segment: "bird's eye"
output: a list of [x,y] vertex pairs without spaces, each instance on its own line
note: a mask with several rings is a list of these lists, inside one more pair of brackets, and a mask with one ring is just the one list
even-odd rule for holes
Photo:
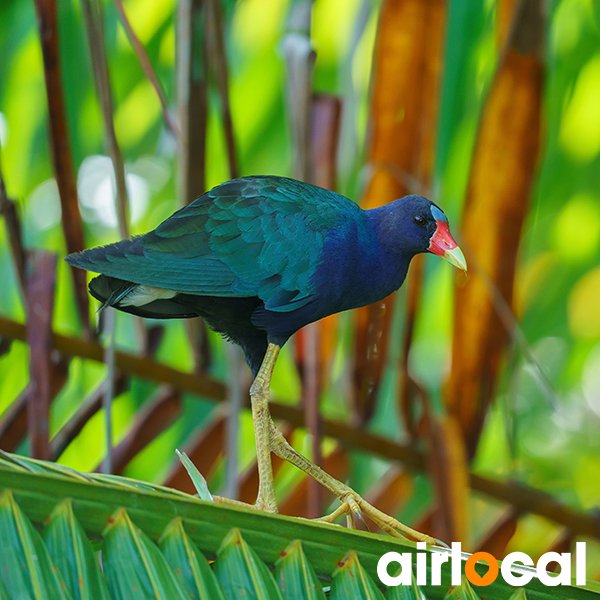
[[422,216],[418,215],[413,218],[414,223],[418,226],[422,228],[425,224],[425,218]]

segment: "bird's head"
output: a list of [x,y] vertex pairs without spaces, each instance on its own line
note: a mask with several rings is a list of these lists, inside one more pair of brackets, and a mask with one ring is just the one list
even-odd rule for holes
[[399,205],[402,225],[402,235],[405,247],[409,247],[417,253],[422,252],[430,252],[441,257],[454,266],[466,272],[467,268],[465,257],[450,233],[448,219],[440,208],[429,200],[421,196],[411,195],[396,201]]

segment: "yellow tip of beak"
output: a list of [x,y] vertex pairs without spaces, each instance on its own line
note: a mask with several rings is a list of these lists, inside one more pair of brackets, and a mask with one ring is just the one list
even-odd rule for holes
[[443,257],[447,261],[454,266],[460,269],[466,273],[467,271],[467,265],[466,260],[463,253],[460,248],[457,246],[451,250],[446,250]]

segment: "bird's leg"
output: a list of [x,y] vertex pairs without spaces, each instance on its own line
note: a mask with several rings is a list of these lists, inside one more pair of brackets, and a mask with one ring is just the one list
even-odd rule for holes
[[257,462],[259,477],[259,489],[255,507],[267,512],[277,512],[271,457],[270,428],[270,418],[268,406],[270,381],[273,369],[280,350],[279,346],[269,343],[267,350],[260,369],[250,389],[251,403],[256,445]]
[[432,544],[436,543],[434,539],[403,524],[394,518],[378,510],[366,501],[347,485],[337,480],[307,459],[293,448],[279,431],[271,419],[269,417],[270,433],[270,448],[272,452],[281,458],[293,464],[320,483],[338,497],[342,503],[341,507],[322,520],[331,522],[345,512],[348,516],[351,512],[355,515],[361,517],[361,513],[366,515],[371,519],[384,531],[396,537],[406,537]]

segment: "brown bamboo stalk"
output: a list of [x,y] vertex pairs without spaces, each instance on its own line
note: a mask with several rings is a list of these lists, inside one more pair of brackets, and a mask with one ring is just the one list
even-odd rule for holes
[[[180,131],[180,163],[179,168],[180,204],[185,206],[205,190],[206,134],[207,108],[207,88],[205,67],[206,63],[205,46],[198,33],[205,30],[205,11],[202,0],[179,0],[177,13],[177,91]],[[199,54],[203,55],[202,62],[198,62],[195,57]]]
[[[431,32],[430,5],[438,3],[442,0],[386,0],[381,7],[374,57],[371,89],[368,152],[368,164],[372,173],[363,198],[363,207],[369,209],[385,204],[410,192],[419,173],[416,159],[419,155],[423,130],[421,121],[425,78],[424,60],[428,43],[432,43]],[[387,361],[390,331],[395,301],[395,294],[382,301],[355,311],[355,354],[353,378],[354,388],[352,400],[354,417],[358,422],[365,422],[372,416],[384,368]]]
[[[445,39],[446,13],[446,3],[441,0],[427,0],[425,19],[427,24],[426,35],[422,41],[421,57],[422,65],[422,77],[420,90],[421,104],[413,167],[413,172],[418,182],[418,189],[412,189],[413,193],[426,194],[431,187],[435,156],[435,149],[443,60],[443,47]],[[408,371],[408,362],[418,310],[420,304],[424,272],[424,256],[418,255],[412,262],[408,279],[406,283],[407,289],[405,316],[400,361],[402,375],[400,384],[399,403],[401,412],[404,416],[407,429],[412,435],[416,434],[416,425],[413,418],[413,408],[420,398],[417,388]]]
[[55,276],[57,258],[55,254],[42,251],[34,251],[29,258],[29,271],[27,279],[27,340],[30,350],[30,381],[29,386],[27,420],[32,457],[50,461],[49,432],[49,413],[52,396],[51,353],[52,319],[54,304]]
[[[176,21],[177,44],[176,51],[176,69],[177,97],[180,133],[179,150],[179,202],[183,207],[205,191],[206,150],[207,96],[206,65],[206,45],[200,36],[204,35],[206,18],[205,9],[202,0],[179,0]],[[194,358],[195,369],[198,373],[206,370],[211,362],[207,340],[207,330],[203,321],[196,319],[187,322],[186,326]]]
[[[56,0],[35,0],[42,51],[49,112],[49,126],[51,153],[61,202],[62,214],[62,225],[68,253],[78,252],[84,249],[84,238],[83,225],[78,205],[76,180],[73,166],[66,112],[61,81]],[[87,290],[86,272],[71,266],[74,285],[77,309],[86,336],[92,338],[92,332],[89,320],[89,300]]]
[[157,94],[161,107],[162,114],[164,122],[177,144],[179,144],[180,138],[178,126],[169,111],[166,96],[164,90],[157,77],[143,44],[135,33],[127,16],[122,0],[114,0],[121,23],[137,58],[144,73]]

